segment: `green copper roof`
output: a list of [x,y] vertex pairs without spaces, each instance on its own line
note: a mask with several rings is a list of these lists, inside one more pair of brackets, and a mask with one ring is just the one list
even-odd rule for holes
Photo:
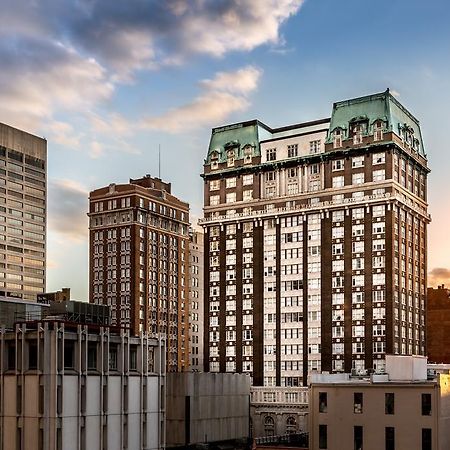
[[243,157],[243,151],[244,147],[251,146],[253,150],[252,156],[260,156],[260,147],[259,142],[264,139],[269,137],[270,133],[265,125],[256,120],[244,122],[222,127],[213,128],[206,162],[210,162],[211,154],[218,151],[218,162],[225,162],[227,158],[227,149],[235,149],[235,158],[239,159]]
[[413,115],[394,98],[388,88],[385,92],[334,103],[330,127],[328,133],[327,142],[332,142],[333,131],[339,128],[343,130],[344,138],[348,137],[349,127],[350,123],[358,121],[368,121],[368,133],[373,133],[373,125],[377,120],[381,120],[385,122],[385,130],[394,132],[401,138],[403,130],[408,130],[419,143],[418,151],[422,156],[426,155],[424,150],[422,137],[419,122]]

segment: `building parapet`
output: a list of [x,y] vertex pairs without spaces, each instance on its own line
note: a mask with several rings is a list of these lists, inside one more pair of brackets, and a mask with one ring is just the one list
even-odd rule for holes
[[268,403],[287,404],[292,404],[304,406],[308,404],[308,387],[277,387],[273,386],[269,387],[260,387],[252,386],[250,391],[251,395],[251,404],[264,404]]

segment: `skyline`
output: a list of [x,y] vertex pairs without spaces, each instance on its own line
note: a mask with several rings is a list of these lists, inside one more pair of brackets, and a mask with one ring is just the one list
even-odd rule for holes
[[[450,279],[449,243],[446,239],[446,225],[450,220],[450,214],[445,193],[450,156],[441,150],[446,134],[446,104],[450,99],[449,79],[450,63],[442,57],[450,50],[450,32],[445,26],[450,16],[450,6],[440,0],[426,5],[419,1],[403,2],[378,2],[376,8],[350,0],[339,10],[331,0],[315,1],[209,1],[131,2],[125,5],[112,5],[105,1],[72,3],[47,0],[28,8],[21,4],[10,5],[6,10],[6,26],[1,32],[0,54],[7,63],[0,77],[0,121],[48,138],[49,211],[47,291],[71,286],[75,299],[87,300],[88,272],[88,192],[113,182],[125,183],[146,173],[158,175],[158,145],[161,145],[161,178],[172,183],[173,194],[190,203],[192,216],[200,218],[203,201],[201,173],[212,127],[257,118],[271,127],[330,117],[333,102],[391,89],[399,101],[420,120],[430,165],[429,203],[432,222],[429,228],[429,271],[442,277],[428,277],[430,286]],[[44,15],[49,9],[54,12],[51,18]]]

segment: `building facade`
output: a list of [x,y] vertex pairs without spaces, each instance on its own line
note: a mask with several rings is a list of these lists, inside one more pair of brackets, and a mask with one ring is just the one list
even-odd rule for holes
[[425,354],[426,228],[429,221],[426,196],[427,162],[418,121],[387,91],[382,93],[335,103],[331,118],[276,129],[272,129],[256,120],[213,129],[203,174],[204,184],[205,276],[205,370],[247,372],[252,374],[254,385],[298,386],[307,383],[308,374],[322,370],[338,372],[383,370],[385,353]]
[[204,331],[203,322],[204,313],[203,298],[203,250],[204,244],[202,231],[195,230],[191,229],[190,233],[189,252],[189,311],[190,319],[189,323],[190,327],[190,370],[203,372],[203,335]]
[[309,394],[308,387],[268,387],[252,386],[251,391],[250,412],[252,427],[252,438],[279,436],[290,434],[308,433],[308,400]]
[[90,227],[90,302],[111,305],[111,324],[130,328],[133,334],[145,332],[154,337],[167,336],[167,371],[186,370],[189,364],[189,300],[188,272],[189,238],[189,205],[171,194],[171,184],[149,176],[132,181],[128,184],[112,185],[91,192],[89,213]]
[[44,292],[45,288],[46,232],[46,181],[47,159],[47,144],[46,140],[4,124],[0,123],[0,282],[0,296],[6,298],[14,298],[35,301],[37,294]]
[[430,362],[440,364],[450,364],[450,291],[443,285],[436,288],[427,288],[427,355]]
[[340,450],[346,448],[370,450],[441,450],[448,449],[450,444],[449,422],[450,404],[449,396],[450,376],[441,374],[434,380],[427,380],[426,358],[420,358],[424,360],[421,368],[403,359],[415,357],[400,357],[396,376],[390,376],[392,364],[388,362],[385,375],[373,375],[369,378],[351,377],[347,374],[331,374],[314,376],[310,388],[309,417],[310,450]]
[[122,329],[118,335],[112,328],[75,323],[45,320],[19,323],[13,332],[0,331],[0,347],[2,357],[0,361],[0,450],[94,450],[134,448],[156,449],[165,448],[164,414],[165,384],[164,350],[160,342],[143,334],[139,337],[131,337],[128,331]]

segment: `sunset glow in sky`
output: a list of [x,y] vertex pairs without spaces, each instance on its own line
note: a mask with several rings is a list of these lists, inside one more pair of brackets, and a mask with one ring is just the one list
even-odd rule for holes
[[420,121],[431,172],[429,176],[429,199],[432,222],[429,228],[429,284],[450,283],[450,154],[448,140],[450,125],[450,3],[444,0],[381,0],[374,2],[350,0],[131,0],[124,2],[105,0],[1,0],[0,57],[0,121],[46,137],[48,141],[48,268],[47,291],[71,286],[74,299],[86,300],[88,292],[88,191],[112,183],[123,183],[146,174],[158,175],[158,145],[162,146],[161,177],[172,184],[173,194],[190,203],[194,220],[202,215],[202,182],[199,176],[208,145],[211,127],[256,118],[274,127],[331,116],[332,102],[390,89]]

